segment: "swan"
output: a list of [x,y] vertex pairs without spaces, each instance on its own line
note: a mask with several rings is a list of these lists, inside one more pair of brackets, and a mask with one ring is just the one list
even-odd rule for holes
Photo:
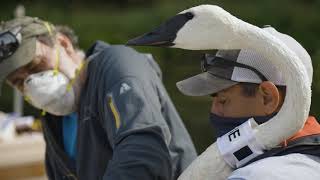
[[[276,66],[285,71],[283,74],[287,89],[286,97],[283,105],[278,114],[268,121],[258,126],[254,129],[254,133],[257,140],[263,145],[266,150],[273,148],[290,137],[302,128],[308,116],[311,102],[311,81],[312,77],[308,76],[307,70],[302,63],[301,58],[285,45],[276,37],[260,28],[243,21],[237,18],[218,6],[212,5],[201,5],[183,11],[152,31],[134,39],[128,41],[127,45],[137,45],[162,46],[192,50],[225,49],[251,49],[259,53]],[[220,153],[216,141],[205,150],[182,174],[179,178],[180,180],[207,179],[226,179],[233,170],[224,160]]]

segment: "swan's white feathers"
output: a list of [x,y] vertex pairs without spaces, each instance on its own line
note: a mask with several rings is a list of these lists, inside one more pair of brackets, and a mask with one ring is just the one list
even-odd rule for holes
[[[175,47],[186,49],[196,50],[211,49],[218,46],[223,47],[220,49],[230,49],[227,45],[231,43],[220,43],[230,39],[227,34],[234,34],[239,29],[234,26],[230,26],[230,24],[238,19],[225,11],[221,8],[217,6],[207,5],[198,6],[184,11],[180,14],[190,12],[195,16],[185,24],[182,29],[178,31],[176,39],[174,41]],[[223,33],[217,32],[211,27],[218,27]],[[236,40],[231,41],[237,41]]]

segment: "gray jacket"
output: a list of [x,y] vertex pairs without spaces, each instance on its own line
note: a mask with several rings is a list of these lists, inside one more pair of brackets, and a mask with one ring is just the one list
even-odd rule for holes
[[[61,143],[50,143],[54,141],[61,141],[60,137],[52,138],[46,136],[47,144],[55,144],[59,146],[48,145],[47,150],[47,169],[50,179],[62,179],[61,177],[73,179],[93,180],[98,179],[115,180],[150,180],[154,179],[163,180],[176,179],[179,175],[196,157],[195,148],[187,131],[164,87],[161,80],[161,71],[153,59],[130,48],[121,45],[111,46],[98,41],[87,53],[89,61],[85,86],[82,91],[79,112],[76,162],[71,164],[64,152],[58,149]],[[50,134],[53,126],[47,125],[43,130]],[[55,130],[54,134],[59,134],[59,130]]]

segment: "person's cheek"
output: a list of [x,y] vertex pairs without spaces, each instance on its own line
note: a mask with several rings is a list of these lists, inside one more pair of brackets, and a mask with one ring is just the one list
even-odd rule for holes
[[224,107],[226,114],[231,117],[239,117],[244,116],[242,115],[247,113],[245,112],[248,107],[248,104],[247,104],[243,101],[241,99],[237,99],[236,98],[232,99],[229,99],[226,103]]
[[233,101],[229,100],[231,99],[226,99],[225,103],[221,106],[221,110],[223,113],[225,117],[234,117],[235,115],[236,109],[235,109]]

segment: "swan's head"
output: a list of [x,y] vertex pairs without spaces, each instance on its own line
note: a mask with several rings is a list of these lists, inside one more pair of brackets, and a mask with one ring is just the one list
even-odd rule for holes
[[225,49],[227,44],[223,44],[226,40],[230,39],[230,34],[235,34],[236,29],[235,26],[230,26],[230,23],[236,22],[239,20],[221,8],[217,6],[211,5],[203,5],[194,7],[181,12],[164,23],[152,31],[141,36],[128,41],[127,45],[152,46],[163,46],[197,50],[202,49]]

